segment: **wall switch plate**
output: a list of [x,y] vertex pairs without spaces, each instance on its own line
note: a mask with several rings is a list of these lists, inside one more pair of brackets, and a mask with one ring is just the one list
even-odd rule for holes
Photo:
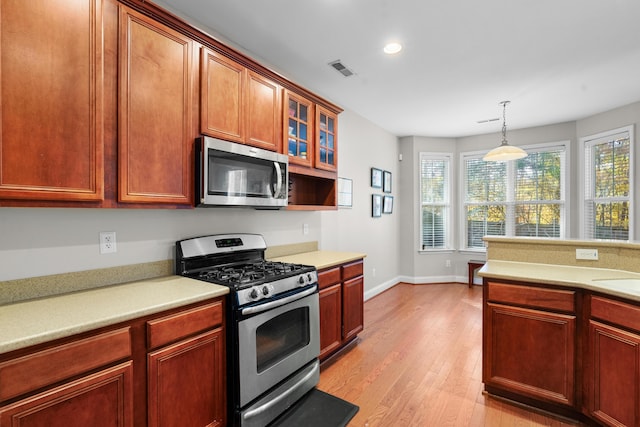
[[113,253],[117,252],[116,239],[116,232],[112,231],[113,232],[100,232],[99,236],[100,244],[100,253],[102,254]]
[[598,249],[583,249],[577,248],[576,251],[576,259],[579,260],[598,260]]

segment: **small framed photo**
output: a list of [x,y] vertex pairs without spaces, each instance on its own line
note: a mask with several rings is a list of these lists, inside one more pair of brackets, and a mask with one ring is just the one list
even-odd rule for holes
[[382,209],[382,195],[378,194],[373,194],[372,197],[372,217],[381,217]]
[[383,199],[383,204],[382,213],[387,214],[391,214],[393,211],[393,196],[389,196],[385,195]]
[[384,171],[383,174],[384,174],[383,183],[383,192],[387,193],[391,193],[392,191],[392,173],[388,171]]
[[382,188],[382,172],[384,172],[380,169],[375,168],[371,168],[371,187],[376,188]]

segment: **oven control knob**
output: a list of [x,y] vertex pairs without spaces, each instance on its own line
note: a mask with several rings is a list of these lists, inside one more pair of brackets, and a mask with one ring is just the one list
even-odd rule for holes
[[313,279],[311,274],[309,273],[308,272],[307,278],[310,283],[313,282]]
[[260,296],[259,295],[258,291],[254,288],[255,289],[252,289],[250,293],[250,297],[255,300],[256,299]]
[[304,276],[301,275],[299,278],[299,284],[303,285],[305,282]]
[[266,286],[265,285],[262,289],[262,293],[264,296],[268,296],[270,291],[269,292],[269,288]]

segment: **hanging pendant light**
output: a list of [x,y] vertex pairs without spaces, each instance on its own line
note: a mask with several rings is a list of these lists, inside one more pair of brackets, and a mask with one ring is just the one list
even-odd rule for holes
[[502,141],[501,145],[488,152],[483,158],[484,161],[499,161],[497,162],[521,159],[528,155],[524,150],[518,147],[509,145],[506,138],[506,105],[511,101],[504,101],[500,103],[503,107]]

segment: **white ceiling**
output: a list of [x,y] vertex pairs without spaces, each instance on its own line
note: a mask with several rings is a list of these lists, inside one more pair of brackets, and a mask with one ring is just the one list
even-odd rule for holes
[[[224,42],[228,42],[275,71],[344,108],[355,112],[395,135],[458,137],[500,131],[502,114],[501,100],[511,100],[506,113],[508,129],[521,128],[575,120],[640,100],[640,0],[256,0],[157,0],[158,3]],[[383,44],[392,40],[401,42],[405,48],[395,56],[384,55]],[[347,79],[327,64],[338,59],[356,74]],[[501,120],[482,124],[476,122],[494,118]]]

